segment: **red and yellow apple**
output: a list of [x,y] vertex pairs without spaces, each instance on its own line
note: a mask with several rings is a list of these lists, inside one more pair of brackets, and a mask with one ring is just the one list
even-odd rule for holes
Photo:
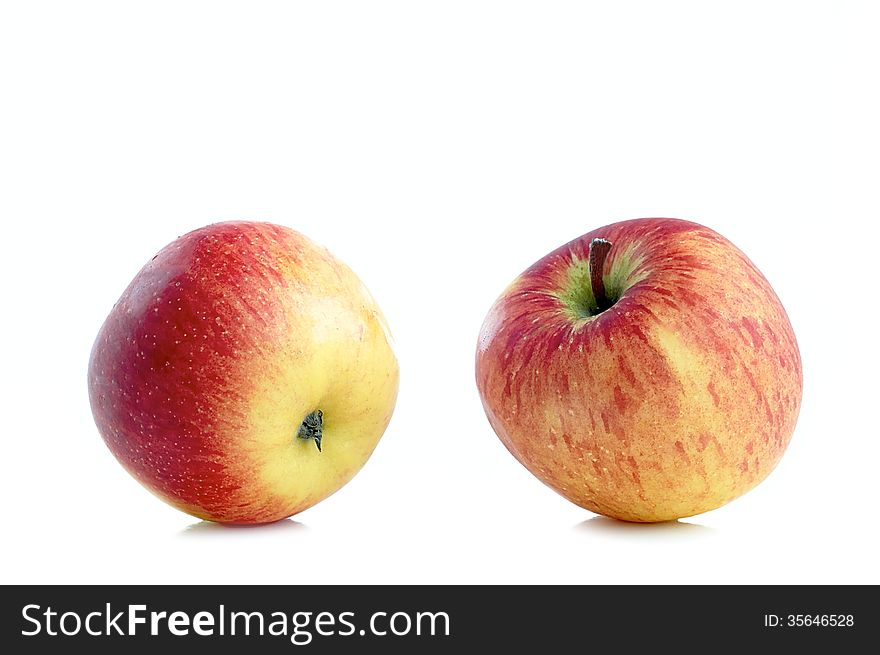
[[168,503],[199,518],[228,523],[265,523],[291,516],[319,502],[348,482],[368,459],[392,417],[398,386],[398,368],[383,315],[363,284],[350,269],[325,250],[291,229],[266,223],[228,222],[197,229],[166,246],[133,279],[101,328],[91,354],[88,377],[91,406],[99,430],[113,454],[141,484]]
[[682,518],[717,508],[759,484],[778,463],[793,433],[802,395],[802,366],[797,343],[785,311],[769,283],[747,257],[724,237],[701,225],[676,219],[654,218],[620,222],[592,231],[547,255],[516,278],[495,303],[482,326],[476,354],[476,381],[488,419],[505,446],[529,471],[560,494],[588,510],[627,521],[652,522]]

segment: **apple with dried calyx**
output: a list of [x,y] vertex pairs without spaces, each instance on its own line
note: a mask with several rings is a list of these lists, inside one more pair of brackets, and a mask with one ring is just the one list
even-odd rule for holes
[[493,305],[481,329],[476,356],[476,381],[488,419],[505,446],[533,474],[563,496],[590,511],[632,522],[656,522],[691,516],[717,508],[759,484],[778,463],[794,431],[802,394],[802,367],[795,336],[782,305],[766,279],[740,250],[719,234],[703,226],[678,219],[654,218],[619,222],[593,231],[550,253],[519,276]]
[[370,456],[391,418],[398,388],[398,368],[382,313],[355,273],[325,250],[291,229],[266,223],[226,222],[195,230],[168,245],[138,273],[104,322],[92,350],[88,374],[90,400],[97,427],[113,454],[142,485],[175,507],[200,518],[227,523],[265,523],[291,516],[319,502],[349,481]]

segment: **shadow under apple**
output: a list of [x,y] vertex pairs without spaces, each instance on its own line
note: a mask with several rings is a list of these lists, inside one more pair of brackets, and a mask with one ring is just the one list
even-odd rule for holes
[[608,535],[614,537],[641,538],[686,538],[711,536],[717,531],[713,528],[695,523],[678,520],[654,523],[641,523],[627,522],[602,516],[595,516],[576,525],[575,530],[585,532]]
[[188,526],[179,533],[180,536],[206,538],[227,538],[231,536],[237,538],[253,537],[270,534],[275,535],[281,532],[303,532],[309,529],[305,524],[289,519],[284,519],[273,523],[252,525],[244,524],[238,525],[217,523],[209,521],[199,521]]

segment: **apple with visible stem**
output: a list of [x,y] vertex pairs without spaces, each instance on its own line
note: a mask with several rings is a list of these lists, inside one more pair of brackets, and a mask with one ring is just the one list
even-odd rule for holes
[[319,502],[349,481],[368,459],[391,419],[398,387],[398,369],[386,323],[378,306],[355,274],[326,250],[291,229],[267,223],[226,222],[197,229],[169,244],[136,275],[103,324],[92,350],[88,375],[89,394],[96,425],[113,454],[141,484],[168,503],[196,517],[224,523],[264,523],[286,518]]
[[790,322],[772,287],[749,259],[724,237],[701,225],[677,219],[653,218],[624,221],[594,230],[550,253],[517,277],[490,309],[481,330],[476,355],[476,381],[489,422],[508,450],[534,475],[569,500],[593,512],[632,522],[654,522],[689,517],[721,506],[759,484],[779,462],[794,430],[802,395],[802,362]]

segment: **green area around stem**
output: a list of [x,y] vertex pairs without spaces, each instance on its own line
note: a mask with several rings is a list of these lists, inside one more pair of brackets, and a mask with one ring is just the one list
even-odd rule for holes
[[[573,320],[579,321],[592,318],[602,313],[596,302],[591,284],[589,259],[574,256],[568,267],[565,283],[558,293],[558,297],[562,302],[565,310]],[[616,252],[617,245],[613,247],[605,273],[602,277],[609,305],[613,306],[628,289],[644,277],[646,273],[641,267],[642,259],[636,255],[637,244],[631,244]]]

